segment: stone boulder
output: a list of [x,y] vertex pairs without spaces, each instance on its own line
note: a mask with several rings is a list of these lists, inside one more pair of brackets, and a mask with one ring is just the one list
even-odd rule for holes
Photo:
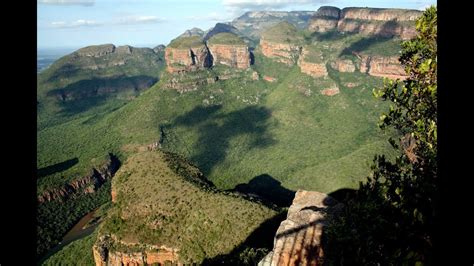
[[259,266],[318,265],[322,265],[324,253],[321,243],[321,238],[324,228],[329,225],[332,218],[342,208],[342,204],[337,202],[335,199],[323,193],[311,191],[298,190],[292,203],[288,211],[287,218],[281,223],[276,233],[273,250],[258,263]]

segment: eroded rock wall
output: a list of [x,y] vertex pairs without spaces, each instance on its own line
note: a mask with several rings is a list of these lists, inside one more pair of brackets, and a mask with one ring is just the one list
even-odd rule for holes
[[276,59],[276,61],[289,65],[292,65],[296,63],[299,55],[301,53],[302,47],[300,46],[288,43],[277,43],[268,41],[262,38],[260,41],[260,44],[263,55],[267,57]]
[[407,75],[403,67],[399,61],[397,56],[385,57],[379,56],[375,56],[361,55],[360,71],[363,73],[366,73],[372,76],[382,77],[386,77],[392,79],[399,79],[403,80],[407,78]]
[[259,266],[316,265],[322,265],[324,258],[324,249],[321,243],[321,238],[324,228],[329,225],[332,218],[342,208],[342,204],[331,197],[323,193],[311,191],[298,190],[292,203],[288,211],[287,219],[281,222],[274,239],[274,246],[272,251],[258,263]]
[[208,47],[213,59],[213,65],[217,64],[228,65],[226,66],[242,69],[246,69],[250,67],[250,54],[247,45],[238,45],[216,44],[211,44],[213,45],[208,45]]

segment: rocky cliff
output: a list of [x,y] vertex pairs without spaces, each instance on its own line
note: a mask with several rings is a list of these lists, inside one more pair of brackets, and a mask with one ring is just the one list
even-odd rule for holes
[[281,22],[274,26],[267,29],[262,35],[260,41],[260,47],[262,52],[264,56],[275,59],[277,61],[285,64],[290,65],[296,64],[302,49],[303,38],[298,32],[297,28],[293,25],[287,22]]
[[239,196],[219,191],[207,180],[197,168],[191,165],[183,158],[176,155],[157,150],[137,152],[131,155],[117,173],[112,181],[113,205],[101,226],[93,250],[96,265],[141,265],[157,263],[161,265],[182,263],[199,265],[206,259],[229,253],[242,242],[265,221],[276,215],[275,211],[255,202],[247,200]]
[[392,79],[399,79],[403,80],[407,78],[407,75],[403,67],[398,60],[398,56],[384,57],[380,56],[376,56],[360,55],[361,62],[360,65],[360,70],[362,73],[366,73],[372,76],[382,77],[386,77]]
[[336,30],[340,32],[355,33],[370,35],[378,35],[388,37],[396,36],[405,39],[410,39],[416,35],[415,24],[415,20],[420,16],[422,12],[417,10],[399,9],[371,8],[345,8],[341,10],[335,7],[321,7],[314,15],[309,24],[308,28],[313,31],[320,32],[326,32],[332,30]]
[[192,71],[197,69],[201,69],[212,65],[212,61],[207,47],[199,36],[191,36],[189,37],[179,37],[175,39],[166,47],[165,52],[165,59],[167,67],[168,72],[173,73],[187,71]]
[[90,174],[80,178],[74,180],[59,188],[45,190],[40,194],[38,195],[37,199],[39,203],[47,202],[55,200],[61,201],[78,193],[92,193],[96,191],[104,182],[112,177],[118,169],[120,165],[120,163],[115,156],[109,154],[108,159],[100,166],[92,169]]
[[269,266],[322,265],[324,261],[324,249],[321,244],[321,237],[325,227],[329,225],[332,217],[342,208],[342,204],[331,197],[323,193],[312,191],[297,190],[292,204],[288,210],[287,218],[280,225],[275,235],[273,250],[258,263],[259,266]]
[[225,65],[236,68],[242,69],[246,69],[250,67],[250,54],[249,49],[245,42],[235,34],[226,32],[214,34],[207,42],[207,45],[211,54],[212,58],[213,65],[220,64]]
[[313,77],[324,77],[328,75],[325,61],[321,53],[318,51],[304,47],[298,61],[298,65],[300,68],[301,72],[309,75]]
[[[176,265],[184,265],[179,262],[178,250],[170,248],[165,246],[145,245],[137,243],[129,243],[118,240],[114,235],[102,235],[97,240],[93,246],[93,255],[96,266],[111,266],[134,265],[165,265],[169,264]],[[120,245],[122,249],[127,248],[131,250],[136,249],[136,251],[122,252],[114,249],[114,245]]]
[[341,11],[339,8],[328,6],[324,6],[319,8],[310,21],[308,27],[309,31],[322,32],[322,33],[336,29],[340,16]]

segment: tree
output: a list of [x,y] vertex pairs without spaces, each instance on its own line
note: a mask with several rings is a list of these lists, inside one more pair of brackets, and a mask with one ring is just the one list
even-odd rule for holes
[[374,159],[373,174],[365,183],[361,183],[356,196],[348,201],[344,210],[327,231],[326,236],[326,256],[329,264],[395,265],[404,264],[431,264],[433,245],[434,223],[437,217],[436,215],[439,185],[437,169],[437,9],[433,6],[425,10],[416,23],[418,35],[413,39],[402,43],[402,52],[399,60],[409,76],[405,81],[385,80],[383,88],[374,91],[375,96],[392,103],[388,112],[382,115],[379,125],[382,129],[394,127],[400,134],[400,141],[389,140],[392,146],[401,152],[392,163],[381,154]]

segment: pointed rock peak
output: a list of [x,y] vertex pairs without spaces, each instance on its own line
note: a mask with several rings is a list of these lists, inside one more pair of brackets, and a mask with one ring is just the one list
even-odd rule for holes
[[202,29],[195,27],[194,28],[186,30],[183,34],[179,35],[178,38],[183,37],[190,37],[194,36],[203,37],[205,33]]
[[225,32],[237,34],[235,35],[241,35],[238,29],[233,26],[229,24],[222,23],[218,23],[205,34],[204,39],[205,41],[209,39],[213,36],[217,34]]

